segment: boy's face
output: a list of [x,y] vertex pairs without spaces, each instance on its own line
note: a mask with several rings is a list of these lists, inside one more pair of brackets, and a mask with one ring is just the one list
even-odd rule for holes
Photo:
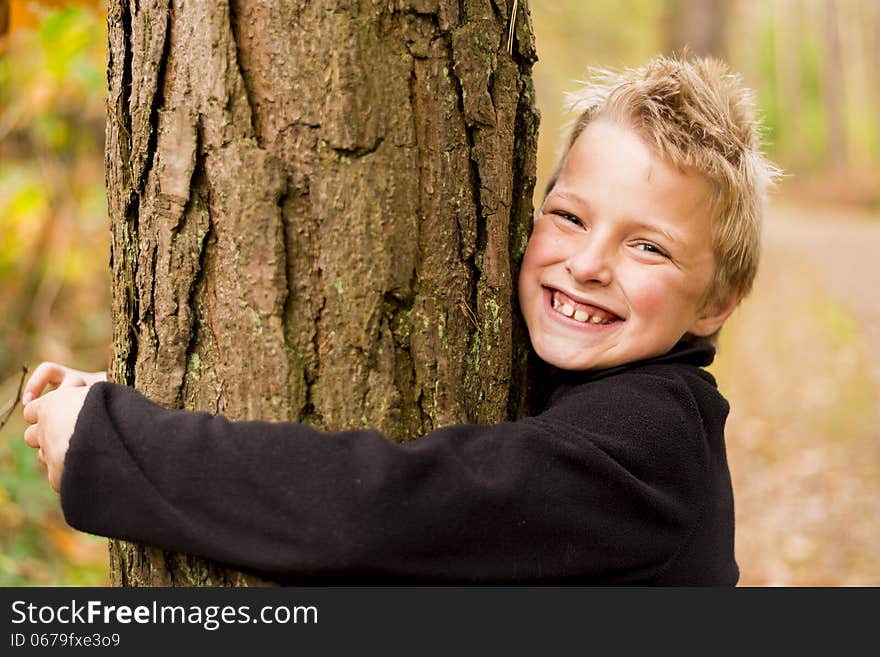
[[543,204],[527,247],[519,279],[519,298],[534,350],[544,361],[566,370],[602,369],[666,353],[686,332],[703,336],[718,330],[732,307],[722,312],[702,309],[715,270],[711,236],[709,183],[700,175],[682,173],[656,156],[632,129],[602,118],[590,124],[578,138],[569,153],[555,185]]

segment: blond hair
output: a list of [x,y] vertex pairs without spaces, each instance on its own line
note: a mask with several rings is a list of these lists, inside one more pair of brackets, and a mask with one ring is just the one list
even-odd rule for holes
[[719,60],[711,58],[687,59],[684,52],[680,58],[656,57],[642,68],[619,71],[591,70],[591,76],[581,89],[569,95],[569,109],[576,115],[545,194],[552,190],[570,148],[589,123],[599,117],[615,119],[631,127],[661,156],[681,171],[696,171],[708,179],[713,190],[712,207],[712,238],[716,269],[705,303],[733,298],[740,299],[750,291],[759,263],[762,221],[766,195],[781,171],[763,155],[761,135],[752,92]]

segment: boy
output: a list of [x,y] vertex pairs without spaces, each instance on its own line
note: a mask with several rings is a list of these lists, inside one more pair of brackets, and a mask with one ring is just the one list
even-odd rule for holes
[[[231,422],[219,416],[160,408],[131,389],[50,363],[39,366],[25,391],[26,443],[37,449],[69,523],[82,530],[204,556],[283,582],[329,581],[736,585],[733,500],[723,434],[728,405],[703,367],[713,361],[713,338],[752,284],[757,262],[763,195],[777,170],[761,156],[749,96],[719,62],[656,58],[645,68],[593,81],[575,99],[578,116],[535,223],[521,269],[518,294],[534,351],[555,372],[546,379],[546,405],[536,416],[496,426],[448,426],[404,446],[372,431],[322,432],[294,423]],[[40,397],[47,383],[61,388]]]

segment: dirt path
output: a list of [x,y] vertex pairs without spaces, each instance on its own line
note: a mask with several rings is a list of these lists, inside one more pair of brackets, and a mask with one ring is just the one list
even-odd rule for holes
[[855,316],[867,349],[868,367],[876,383],[880,388],[880,321],[880,213],[856,212],[830,208],[790,205],[776,205],[768,219],[765,236],[768,247],[775,250],[781,250],[809,265],[829,293],[845,304]]
[[714,370],[732,407],[727,436],[737,504],[737,552],[742,572],[741,585],[880,585],[880,355],[880,297],[875,288],[880,279],[880,217],[792,205],[776,205],[767,220],[764,261],[754,291],[724,329]]

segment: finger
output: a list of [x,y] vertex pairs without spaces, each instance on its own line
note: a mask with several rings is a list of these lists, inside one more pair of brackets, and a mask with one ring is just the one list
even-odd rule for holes
[[51,487],[56,493],[60,493],[60,475],[55,467],[50,470],[47,466],[47,476]]
[[22,403],[27,404],[32,400],[40,396],[44,388],[49,384],[58,385],[61,383],[65,375],[65,368],[57,363],[51,362],[43,362],[36,368],[26,384],[22,397]]
[[87,374],[84,378],[85,378],[85,384],[89,386],[93,385],[99,382],[107,382],[107,373],[108,372],[104,371]]
[[41,430],[39,424],[33,424],[26,428],[24,435],[24,441],[30,448],[38,448],[40,445],[40,438]]
[[29,424],[36,424],[39,420],[39,411],[42,403],[45,398],[38,398],[31,401],[24,406],[23,415],[24,420]]
[[39,421],[40,399],[36,399],[27,403],[21,413],[24,418],[24,421],[30,424],[35,424]]

